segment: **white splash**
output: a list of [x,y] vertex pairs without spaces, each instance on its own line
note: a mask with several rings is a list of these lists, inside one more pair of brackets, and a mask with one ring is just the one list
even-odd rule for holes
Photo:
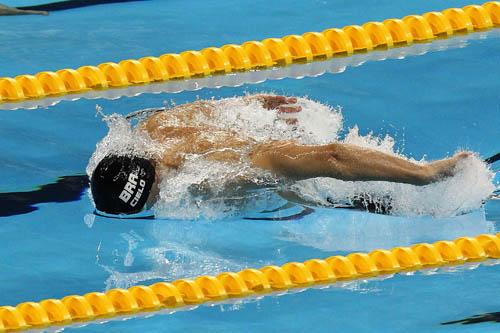
[[[492,182],[493,174],[477,156],[462,161],[455,176],[440,182],[421,187],[410,185],[385,182],[349,182],[325,178],[318,178],[297,182],[289,188],[304,199],[319,205],[330,205],[329,201],[349,203],[351,199],[362,197],[381,204],[391,198],[392,214],[409,216],[420,215],[447,216],[459,215],[478,208],[495,188]],[[276,187],[288,185],[264,171],[251,168],[248,162],[228,163],[208,161],[201,155],[190,155],[181,169],[162,171],[162,180],[160,184],[160,199],[154,208],[157,217],[184,219],[196,219],[201,217],[213,219],[235,214],[244,210],[261,208],[276,201],[276,195],[268,191],[255,191],[244,194],[237,185],[228,193],[226,184],[241,176],[252,179],[257,183],[266,183]],[[298,119],[297,125],[288,125],[283,116],[264,108],[256,101],[248,103],[237,97],[218,100],[212,119],[200,114],[193,120],[193,125],[200,124],[238,133],[241,137],[263,142],[270,140],[293,140],[305,144],[322,144],[338,141],[375,149],[410,160],[394,150],[395,140],[389,136],[379,138],[370,134],[363,136],[359,134],[357,127],[350,129],[343,139],[339,139],[339,134],[343,127],[343,119],[340,107],[333,108],[305,98],[299,98],[297,104],[302,107],[302,112],[292,115]],[[91,174],[98,162],[109,153],[131,153],[150,157],[162,151],[162,147],[133,127],[122,116],[113,115],[104,118],[110,129],[108,135],[100,142],[87,167],[87,174]],[[422,161],[411,160],[415,163],[426,163]]]
[[298,121],[297,126],[291,126],[282,121],[291,115],[278,115],[275,111],[271,111],[264,108],[259,102],[255,101],[248,103],[239,98],[224,99],[219,102],[213,119],[209,119],[208,123],[222,129],[229,129],[237,132],[244,137],[251,138],[260,142],[271,140],[280,140],[293,139],[304,144],[324,144],[336,140],[341,129],[343,119],[340,108],[335,109],[311,100],[304,98],[299,98],[296,104],[302,106],[302,111],[293,115]]
[[[460,162],[454,176],[435,183],[424,186],[417,186],[406,184],[376,181],[356,182],[339,180],[330,178],[318,178],[297,182],[290,187],[296,194],[309,201],[328,206],[331,202],[350,203],[353,198],[364,198],[378,205],[386,205],[389,201],[392,208],[391,214],[408,216],[429,215],[442,217],[459,215],[479,208],[495,189],[492,181],[494,175],[488,167],[478,156],[474,155]],[[386,153],[410,160],[415,163],[425,163],[425,161],[416,161],[394,152],[394,140],[387,136],[383,139],[376,138],[371,135],[363,136],[359,135],[357,128],[352,128],[342,142],[353,144],[382,151]]]
[[102,118],[106,123],[109,129],[107,135],[96,145],[96,149],[91,157],[88,165],[86,171],[89,176],[91,175],[99,162],[108,154],[118,154],[116,155],[127,154],[136,155],[142,157],[151,157],[156,152],[162,149],[158,144],[142,132],[135,130],[129,122],[122,116],[118,114],[113,114]]

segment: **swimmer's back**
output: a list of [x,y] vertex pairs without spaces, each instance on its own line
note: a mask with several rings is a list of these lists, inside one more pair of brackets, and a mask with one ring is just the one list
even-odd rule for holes
[[205,158],[222,162],[236,162],[241,160],[246,157],[247,153],[254,143],[253,140],[241,138],[235,131],[225,130],[197,122],[192,114],[195,111],[204,110],[205,115],[211,113],[210,104],[198,102],[193,106],[188,108],[184,106],[171,110],[156,112],[139,124],[139,130],[147,132],[150,138],[161,144],[164,150],[161,160],[165,166],[177,168],[180,167],[184,160],[184,156],[188,154],[196,154],[203,155]]

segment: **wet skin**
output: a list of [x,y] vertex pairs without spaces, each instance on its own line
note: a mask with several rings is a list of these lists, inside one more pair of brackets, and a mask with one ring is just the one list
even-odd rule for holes
[[[167,111],[154,114],[140,124],[139,129],[148,133],[153,140],[165,145],[166,148],[162,155],[155,158],[155,163],[161,168],[180,168],[184,162],[184,155],[189,154],[202,154],[208,159],[225,162],[235,162],[247,158],[253,167],[264,169],[280,176],[296,180],[318,177],[330,177],[348,181],[383,181],[404,183],[421,186],[432,183],[453,175],[457,163],[472,154],[468,152],[461,152],[452,157],[424,164],[418,164],[378,151],[349,144],[335,143],[323,145],[302,145],[292,140],[272,141],[262,143],[240,137],[237,132],[221,129],[194,121],[197,114],[201,113],[206,117],[212,117],[218,101],[199,101],[175,107]],[[279,114],[289,114],[284,121],[292,126],[298,120],[292,114],[302,111],[296,98],[272,95],[256,95],[241,98],[247,103],[258,102],[266,109]],[[157,191],[152,191],[150,199],[156,198]]]

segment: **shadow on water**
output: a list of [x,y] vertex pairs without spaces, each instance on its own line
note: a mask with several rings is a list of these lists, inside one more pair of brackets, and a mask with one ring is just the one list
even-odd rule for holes
[[488,322],[495,323],[500,323],[500,312],[494,312],[492,313],[488,313],[477,315],[475,315],[471,317],[459,320],[441,323],[443,325],[459,324],[466,325],[482,323]]
[[[73,175],[69,176],[62,176],[54,183],[40,185],[37,189],[30,191],[0,193],[0,217],[5,217],[29,213],[38,210],[37,204],[53,202],[58,203],[76,201],[80,199],[83,191],[89,187],[89,180],[87,175]],[[297,220],[313,213],[314,209],[306,206],[302,206],[303,209],[299,212],[288,216],[272,217],[243,217],[247,220],[278,221]],[[359,203],[353,207],[336,207],[339,208],[351,208],[380,213],[373,207]],[[289,202],[288,205],[295,206],[295,204]],[[284,207],[280,207],[279,210]]]
[[313,209],[309,207],[303,206],[303,209],[298,213],[286,216],[274,217],[244,217],[243,219],[247,220],[262,221],[285,221],[302,219],[304,217],[313,213],[314,213],[314,209]]
[[125,2],[140,1],[146,1],[144,0],[69,0],[67,1],[59,1],[50,3],[34,5],[26,6],[17,6],[18,9],[26,10],[51,11],[56,11],[72,9],[90,6],[106,4]]
[[[58,203],[76,201],[80,199],[83,191],[89,187],[89,180],[87,175],[72,175],[59,177],[56,182],[39,186],[38,189],[22,192],[12,192],[0,193],[0,217],[4,217],[29,213],[37,210],[36,204],[52,202]],[[259,212],[262,213],[271,213],[290,208],[296,205],[303,207],[301,211],[292,215],[276,217],[275,216],[267,217],[245,217],[242,219],[249,220],[276,221],[299,220],[310,214],[314,213],[314,209],[306,206],[316,206],[309,202],[305,202],[296,196],[289,193],[281,192],[280,195],[284,198],[288,200],[287,204],[274,210]],[[392,209],[391,198],[387,198],[383,203],[377,203],[372,201],[369,196],[362,196],[353,199],[349,205],[339,205],[329,199],[328,202],[333,205],[329,208],[351,209],[384,215],[390,214]],[[500,152],[484,160],[487,164],[492,164],[500,160]],[[494,199],[498,198],[498,190],[493,193],[491,198]]]
[[[332,204],[331,206],[325,206],[325,208],[348,209],[368,212],[370,213],[386,215],[390,214],[391,210],[390,202],[386,205],[374,202],[367,198],[366,199],[360,198],[355,198],[350,205],[339,205],[327,198],[328,202]],[[285,221],[298,220],[303,218],[308,215],[312,214],[316,211],[313,208],[301,205],[302,209],[299,213],[286,216],[270,217],[244,217],[243,220],[266,221]],[[281,207],[274,210],[260,212],[263,213],[271,213],[279,211]],[[285,205],[289,208],[293,207],[295,203],[289,202]],[[307,204],[315,206],[315,203],[309,203]]]
[[59,177],[55,183],[45,184],[32,191],[20,192],[14,192],[0,193],[0,217],[4,217],[29,213],[39,209],[34,205],[42,203],[54,202],[58,203],[76,201],[80,199],[83,192],[89,186],[88,175],[72,175]]

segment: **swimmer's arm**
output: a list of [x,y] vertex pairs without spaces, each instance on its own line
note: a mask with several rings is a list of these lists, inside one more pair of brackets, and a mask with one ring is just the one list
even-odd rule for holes
[[273,142],[256,148],[251,157],[253,164],[258,167],[269,170],[278,174],[299,180],[317,177],[329,177],[347,181],[382,181],[402,183],[417,185],[425,185],[453,175],[457,162],[471,155],[469,153],[460,153],[451,158],[441,160],[426,164],[417,164],[401,158],[378,151],[352,145],[335,143],[327,145],[315,146],[298,145],[292,142]]

